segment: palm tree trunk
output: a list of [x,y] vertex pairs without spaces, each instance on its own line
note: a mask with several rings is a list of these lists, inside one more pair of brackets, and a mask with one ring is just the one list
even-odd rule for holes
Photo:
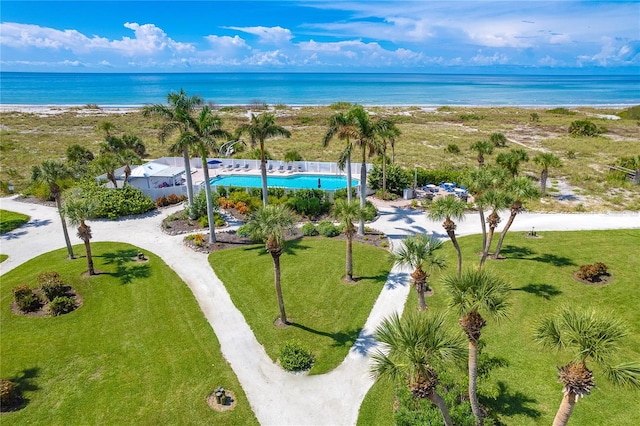
[[[190,166],[190,162],[188,149],[186,146],[183,150],[183,156],[185,171],[186,182],[187,190],[187,194],[189,206],[193,206],[193,192],[191,172]],[[195,219],[191,215],[192,209],[189,209],[190,219]]]
[[[365,149],[363,149],[363,155],[361,167],[360,178],[360,184],[361,188],[360,195],[360,207],[364,208],[366,204],[366,195],[367,189],[366,178],[367,174],[366,169],[366,156]],[[365,231],[364,230],[364,218],[359,219],[358,235],[364,236]]]
[[483,266],[488,256],[489,251],[493,236],[494,235],[495,227],[491,226],[490,225],[489,234],[486,243],[483,249],[483,253],[480,261],[479,268],[481,269]]
[[564,396],[555,417],[553,422],[553,426],[567,426],[568,422],[574,408],[576,401],[576,393],[570,392]]
[[476,424],[481,426],[483,422],[483,418],[477,398],[477,393],[476,389],[477,385],[477,373],[478,351],[478,346],[477,341],[469,340],[469,359],[468,363],[469,385],[468,389],[471,407],[473,413],[476,418]]
[[485,217],[484,213],[484,209],[480,207],[478,211],[480,219],[481,224],[482,236],[482,244],[483,250],[486,245],[487,236],[486,225]]
[[283,298],[282,293],[280,282],[280,261],[279,263],[280,254],[276,254],[272,253],[272,257],[274,266],[274,278],[275,288],[278,300],[280,315],[281,322],[284,324],[288,324],[288,320],[287,320]]
[[462,266],[462,257],[460,248],[455,235],[455,231],[448,231],[447,233],[453,244],[455,248],[457,255],[457,273],[459,277],[461,276]]
[[540,182],[541,192],[542,196],[544,196],[546,192],[546,183],[548,176],[548,169],[543,169],[541,173]]
[[394,164],[395,164],[395,143],[391,143],[392,154],[391,163]]
[[420,283],[416,282],[414,285],[416,290],[418,294],[419,310],[422,311],[426,310],[427,308],[425,297],[425,287],[426,287],[425,283]]
[[353,281],[353,271],[352,240],[352,236],[347,234],[346,254],[345,277],[347,281]]
[[72,247],[69,236],[65,218],[63,212],[62,214],[61,197],[57,196],[55,199],[57,207],[61,220],[66,246],[68,251],[69,259],[73,259],[74,255]]
[[434,391],[429,396],[429,400],[440,409],[443,419],[445,426],[453,426],[454,424],[452,421],[445,403],[442,397],[438,393]]
[[346,160],[347,176],[347,202],[351,204],[352,198],[352,176],[351,163],[351,159],[350,152],[347,156]]
[[517,213],[512,210],[509,219],[505,225],[503,229],[494,254],[492,257],[497,260],[504,240],[504,238],[514,220]]
[[216,243],[215,226],[211,188],[209,181],[209,176],[207,160],[206,155],[202,157],[202,159],[204,178],[206,199],[207,205],[207,214],[209,226],[209,243]]
[[383,199],[385,199],[386,193],[386,150],[387,149],[383,150],[383,154],[382,173],[382,195]]
[[266,169],[266,165],[264,149],[264,142],[260,140],[261,162],[261,170],[262,186],[262,190],[263,206],[266,207],[268,203],[267,175]]

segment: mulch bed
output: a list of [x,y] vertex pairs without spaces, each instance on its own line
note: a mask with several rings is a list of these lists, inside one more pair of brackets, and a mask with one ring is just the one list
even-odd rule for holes
[[[52,317],[47,308],[48,304],[40,289],[35,288],[37,289],[33,289],[34,293],[38,296],[43,303],[41,304],[39,309],[32,311],[28,312],[24,312],[19,309],[16,302],[12,300],[11,308],[12,312],[16,315],[31,317]],[[71,287],[67,286],[67,290],[65,296],[73,298],[75,301],[75,307],[72,312],[73,312],[80,308],[83,304],[83,298]]]
[[577,281],[587,285],[598,286],[604,286],[609,284],[614,280],[610,274],[600,274],[595,277],[593,281],[582,279],[578,277],[578,272],[573,274],[573,279]]

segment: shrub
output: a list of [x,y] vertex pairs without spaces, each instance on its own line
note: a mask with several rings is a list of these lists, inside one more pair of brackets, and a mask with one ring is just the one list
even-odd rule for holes
[[448,144],[446,148],[445,147],[445,152],[449,153],[450,154],[458,154],[460,153],[460,149],[458,145],[456,144]]
[[[409,172],[402,169],[397,165],[393,164],[388,164],[386,171],[386,187],[388,192],[398,195],[402,195],[404,189],[410,186],[413,180],[412,173]],[[382,188],[383,179],[382,178],[382,166],[376,163],[372,168],[367,179],[367,185],[376,190]],[[345,198],[346,196],[346,189],[345,191]]]
[[193,241],[196,246],[201,247],[204,243],[204,237],[202,233],[198,233],[193,235]]
[[490,142],[493,143],[495,147],[503,147],[507,146],[507,139],[504,134],[500,133],[494,133],[490,135]]
[[41,306],[41,302],[37,295],[33,291],[27,284],[23,284],[13,288],[14,299],[17,305],[19,310],[23,312],[30,312],[38,310]]
[[64,296],[66,293],[66,288],[64,284],[61,279],[60,275],[56,272],[46,272],[42,273],[37,277],[37,281],[40,288],[47,300],[51,301],[59,296]]
[[16,384],[8,380],[0,378],[0,405],[1,411],[7,411],[12,408],[17,406],[21,403],[22,399],[21,393]]
[[311,222],[307,222],[302,226],[301,231],[304,236],[317,236],[319,233],[315,225]]
[[463,114],[460,114],[459,116],[460,120],[464,121],[473,120],[480,120],[484,119],[484,116],[482,115],[478,115],[474,113],[467,113]]
[[560,115],[574,115],[577,114],[573,111],[571,111],[566,108],[561,107],[557,107],[557,108],[550,109],[546,111],[548,113]]
[[281,347],[279,357],[280,363],[283,368],[288,371],[297,371],[306,370],[310,368],[313,362],[313,358],[309,350],[302,346],[300,342],[296,341],[288,341]]
[[167,199],[168,204],[172,204],[170,205],[176,204],[182,201],[187,198],[183,195],[179,196],[175,194],[171,193],[173,194],[169,194],[166,199]]
[[604,275],[608,273],[608,268],[603,262],[597,262],[593,264],[588,264],[580,266],[579,270],[576,274],[578,278],[591,282],[594,282],[600,275]]
[[241,201],[238,201],[235,205],[235,207],[238,213],[243,215],[249,212],[249,206],[245,203]]
[[370,221],[374,220],[377,214],[377,211],[375,207],[370,201],[366,201],[364,209],[364,220],[366,221]]
[[110,189],[100,185],[92,179],[86,179],[80,185],[84,191],[85,197],[92,201],[97,207],[95,213],[95,218],[104,218],[115,219],[122,216],[141,214],[151,210],[155,208],[155,203],[141,191],[129,185],[116,189]]
[[634,106],[624,110],[617,114],[622,118],[625,119],[637,120],[640,120],[640,105],[636,106]]
[[229,209],[234,208],[235,204],[233,201],[227,198],[219,197],[218,199],[217,197],[217,202],[222,209]]
[[538,122],[540,121],[540,117],[538,113],[536,112],[532,112],[530,115],[530,121],[533,122]]
[[569,129],[569,133],[574,136],[581,136],[594,137],[602,133],[602,129],[598,128],[598,126],[589,120],[577,120],[572,122]]
[[248,238],[252,237],[251,236],[251,234],[247,231],[249,231],[249,227],[246,225],[242,225],[237,228],[236,233],[239,237]]
[[284,156],[284,160],[285,162],[302,161],[303,159],[301,155],[295,150],[290,150],[292,151],[287,151]]
[[322,222],[318,223],[317,228],[318,232],[322,235],[329,238],[337,236],[340,232],[338,228],[332,222],[328,221],[320,221]]
[[198,223],[200,227],[205,228],[209,226],[208,219],[209,218],[205,215],[206,216],[202,216],[198,219]]
[[57,296],[48,304],[48,308],[51,315],[56,316],[62,315],[68,313],[72,311],[76,308],[76,303],[74,298],[66,296]]
[[163,196],[157,198],[155,202],[156,207],[160,208],[161,207],[167,206],[169,203],[167,197],[163,195]]

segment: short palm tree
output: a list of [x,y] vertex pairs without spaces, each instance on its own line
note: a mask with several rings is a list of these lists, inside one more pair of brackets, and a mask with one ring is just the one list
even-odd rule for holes
[[[189,119],[195,109],[203,104],[203,99],[199,96],[188,96],[184,90],[180,88],[180,92],[170,92],[167,96],[168,105],[157,104],[145,106],[142,110],[143,116],[157,116],[161,118],[165,121],[159,132],[159,140],[163,143],[176,131],[183,132],[188,130]],[[189,206],[193,204],[193,191],[190,164],[189,147],[177,143],[170,146],[170,152],[175,153],[181,152],[183,156]]]
[[209,174],[207,161],[207,153],[218,150],[217,140],[230,137],[229,133],[222,129],[222,121],[220,117],[214,114],[208,106],[204,106],[196,118],[190,118],[189,130],[183,132],[180,136],[180,144],[186,146],[190,146],[200,155],[203,168],[204,180],[204,184],[207,206],[207,214],[209,226],[209,242],[213,244],[216,240],[215,234],[214,207],[214,201],[212,198]]
[[460,221],[464,219],[464,213],[467,206],[465,202],[453,195],[449,195],[437,199],[432,203],[427,215],[430,220],[444,220],[442,225],[455,247],[458,259],[457,268],[458,275],[460,275],[462,270],[462,257],[461,250],[455,235],[456,224],[454,220]]
[[280,322],[284,325],[288,324],[288,320],[286,315],[280,280],[280,257],[284,251],[285,245],[285,233],[293,231],[295,220],[293,213],[285,205],[267,205],[255,211],[246,225],[247,231],[253,240],[264,241],[267,252],[271,254],[274,267],[274,282],[280,313]]
[[63,205],[64,214],[72,226],[77,226],[77,236],[84,242],[88,267],[88,275],[96,275],[93,263],[90,241],[92,237],[91,227],[85,221],[95,216],[96,207],[94,202],[84,197],[82,191],[77,188],[75,188],[65,195],[65,201]]
[[357,201],[348,202],[342,199],[335,200],[335,203],[333,209],[333,216],[340,221],[343,231],[347,238],[346,248],[345,281],[349,282],[353,282],[353,256],[352,245],[353,237],[356,233],[354,222],[359,220],[364,214],[364,212]]
[[504,239],[514,220],[517,214],[524,210],[523,205],[523,201],[537,197],[539,193],[537,189],[529,178],[525,177],[518,177],[511,180],[505,187],[505,191],[513,201],[510,207],[510,216],[502,231],[493,256],[494,259],[498,259]]
[[489,141],[478,141],[472,145],[471,145],[470,149],[477,152],[477,159],[479,167],[483,167],[485,159],[484,158],[485,155],[489,155],[493,153],[494,144]]
[[523,149],[515,148],[517,149],[512,149],[507,153],[500,153],[496,158],[496,163],[507,170],[511,173],[512,177],[516,177],[518,175],[521,163],[529,161],[528,154]]
[[629,334],[624,325],[618,320],[603,315],[591,310],[581,310],[565,307],[553,316],[546,316],[538,323],[535,333],[535,340],[544,347],[570,352],[571,358],[568,364],[558,368],[559,382],[563,384],[563,399],[554,419],[553,426],[563,426],[567,424],[578,399],[590,394],[590,390],[595,386],[592,371],[587,368],[587,362],[591,361],[600,367],[605,376],[615,384],[636,388],[640,388],[640,363],[636,362],[613,365],[611,362],[620,349],[620,342]]
[[453,425],[450,415],[443,399],[436,389],[439,382],[437,370],[447,365],[452,365],[457,361],[464,358],[464,346],[462,336],[447,327],[444,315],[428,315],[424,312],[412,311],[402,318],[396,313],[385,319],[376,330],[376,340],[382,345],[382,350],[377,350],[372,356],[371,374],[376,378],[383,378],[396,382],[405,382],[415,398],[427,398],[440,409],[445,425]]
[[491,208],[491,212],[487,218],[487,223],[489,226],[489,230],[487,238],[484,245],[480,262],[479,268],[482,268],[487,258],[495,231],[501,220],[498,212],[508,207],[512,201],[507,193],[500,189],[491,189],[484,193],[481,198],[484,205]]
[[62,161],[49,160],[45,160],[38,166],[34,166],[32,172],[32,180],[45,183],[49,186],[50,196],[55,200],[61,221],[65,242],[67,249],[69,258],[73,259],[74,255],[68,232],[63,208],[62,207],[62,191],[59,184],[61,180],[72,177],[72,172]]
[[271,113],[267,113],[260,115],[252,114],[250,123],[239,126],[236,131],[238,137],[245,133],[249,135],[251,147],[254,149],[257,143],[259,145],[261,166],[263,206],[267,206],[268,202],[267,179],[265,152],[265,148],[264,144],[267,139],[278,137],[284,137],[289,138],[291,134],[288,130],[283,127],[276,124],[276,116]]
[[350,117],[346,114],[342,112],[338,112],[329,119],[328,128],[323,139],[323,147],[327,147],[332,138],[336,136],[341,140],[345,140],[345,148],[340,154],[338,161],[338,166],[343,171],[346,167],[347,179],[347,201],[350,203],[352,199],[352,181],[351,158],[351,154],[353,147],[350,139],[357,137],[356,129],[352,122],[349,121]]
[[546,184],[550,168],[556,168],[562,166],[562,161],[556,156],[552,153],[541,153],[536,155],[533,159],[534,163],[542,167],[542,170],[540,176],[540,193],[544,196],[546,192]]
[[500,319],[506,317],[508,306],[508,296],[510,292],[510,286],[506,281],[483,270],[469,270],[460,275],[453,275],[445,277],[443,284],[449,294],[449,308],[457,312],[460,317],[459,322],[468,339],[469,351],[468,360],[469,382],[469,396],[473,414],[480,425],[484,416],[478,402],[476,389],[477,383],[478,345],[482,328],[487,324],[482,314],[491,316],[496,319]]
[[425,294],[430,290],[428,280],[430,276],[430,272],[437,269],[444,269],[445,265],[444,259],[439,257],[435,256],[435,252],[442,247],[442,242],[436,238],[430,237],[425,234],[416,234],[405,238],[401,241],[398,249],[392,254],[392,258],[395,265],[411,267],[413,271],[411,274],[418,297],[419,307],[420,310],[426,310],[427,306],[425,300]]

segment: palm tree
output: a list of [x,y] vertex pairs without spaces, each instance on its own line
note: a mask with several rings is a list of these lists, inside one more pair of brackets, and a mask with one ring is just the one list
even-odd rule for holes
[[115,125],[112,123],[108,121],[103,121],[99,123],[98,128],[100,130],[104,131],[105,133],[105,138],[108,142],[111,138],[111,132],[114,128],[115,130]]
[[62,191],[59,184],[61,180],[72,176],[72,172],[62,161],[46,160],[39,166],[34,166],[32,172],[32,180],[45,183],[49,186],[50,196],[55,200],[61,221],[65,242],[67,249],[69,258],[73,259],[74,255],[67,228],[64,212],[62,208]]
[[271,254],[274,267],[274,283],[280,311],[280,322],[285,325],[288,324],[282,293],[280,281],[280,257],[284,251],[285,243],[284,235],[287,231],[292,232],[295,221],[293,214],[287,207],[282,205],[268,205],[256,210],[247,224],[247,230],[253,239],[265,242],[266,251]]
[[[356,131],[355,145],[359,147],[362,153],[360,179],[360,206],[364,209],[366,205],[367,183],[366,181],[367,177],[366,162],[367,158],[379,152],[380,146],[377,140],[387,128],[388,123],[384,120],[372,121],[369,115],[361,105],[355,105],[348,111],[349,122],[352,122],[355,127]],[[364,217],[359,221],[358,234],[364,236]]]
[[632,362],[615,365],[611,362],[620,348],[620,343],[628,334],[626,327],[618,320],[600,314],[592,310],[576,310],[565,306],[555,316],[545,316],[537,325],[534,336],[535,340],[544,347],[560,350],[568,350],[571,355],[570,363],[558,368],[559,382],[563,384],[563,398],[553,422],[553,426],[566,426],[578,399],[590,394],[590,390],[595,386],[592,371],[587,368],[587,361],[593,361],[599,366],[606,377],[615,384],[640,389],[640,363]]
[[529,161],[528,153],[522,149],[512,149],[507,153],[500,153],[496,158],[496,163],[507,170],[511,173],[512,177],[515,177],[519,174],[520,163]]
[[436,388],[439,382],[436,368],[452,364],[464,357],[463,337],[449,328],[444,315],[427,315],[423,312],[409,312],[403,319],[396,312],[387,318],[377,327],[375,335],[383,350],[377,350],[372,356],[371,374],[376,378],[383,378],[397,382],[404,381],[415,398],[427,398],[440,409],[445,425],[453,425],[450,415],[443,399],[437,392]]
[[66,195],[63,209],[66,216],[72,226],[77,226],[77,236],[84,242],[88,266],[88,271],[89,275],[96,275],[93,263],[90,242],[92,235],[91,228],[86,224],[86,220],[94,216],[96,209],[96,205],[90,200],[84,197],[80,188],[74,188]]
[[338,166],[343,171],[346,167],[347,177],[347,200],[349,204],[352,200],[352,181],[351,158],[351,152],[353,148],[350,138],[356,138],[357,134],[355,126],[350,122],[350,118],[346,113],[338,112],[332,116],[329,120],[328,128],[323,139],[323,147],[327,147],[331,139],[336,136],[341,140],[347,141],[344,151],[342,151],[338,160]]
[[444,285],[449,294],[449,307],[457,312],[460,317],[459,323],[467,336],[469,347],[468,363],[469,377],[469,396],[472,410],[478,424],[482,424],[483,415],[477,399],[476,388],[477,382],[478,345],[482,328],[487,324],[482,314],[491,316],[496,319],[505,318],[508,306],[507,298],[510,291],[510,285],[505,281],[482,270],[467,270],[464,274],[447,276],[444,280]]
[[487,223],[489,226],[489,233],[482,252],[479,268],[482,268],[487,258],[495,231],[501,220],[498,212],[508,207],[512,202],[507,193],[499,189],[492,189],[482,194],[482,202],[485,206],[490,207],[492,211],[487,218]]
[[504,169],[491,167],[484,167],[471,170],[467,176],[467,191],[473,195],[475,204],[478,211],[482,233],[482,248],[486,247],[487,232],[486,230],[485,211],[486,206],[482,195],[486,191],[499,186],[507,179],[506,172]]
[[222,129],[222,119],[218,116],[214,114],[208,106],[204,106],[196,118],[190,118],[189,130],[182,133],[180,137],[180,144],[186,146],[191,146],[197,151],[201,158],[204,177],[204,184],[207,206],[207,214],[209,226],[209,242],[212,243],[216,242],[215,232],[214,207],[211,190],[207,159],[207,154],[212,151],[217,152],[218,148],[216,140],[230,137],[229,133]]
[[449,195],[437,199],[432,203],[430,209],[427,213],[428,218],[436,221],[445,219],[442,225],[455,247],[458,259],[457,268],[458,275],[460,275],[462,270],[462,257],[459,245],[455,235],[456,223],[452,220],[460,221],[464,219],[464,213],[467,206],[465,202],[453,195]]
[[385,129],[380,133],[381,141],[382,171],[382,195],[384,200],[386,193],[386,168],[387,158],[386,154],[387,142],[388,140],[392,146],[395,145],[396,138],[400,136],[401,132],[394,122],[390,120],[381,120],[381,126]]
[[489,141],[478,141],[469,147],[478,153],[477,158],[478,163],[479,167],[484,167],[484,156],[489,155],[493,153],[494,144]]
[[493,258],[498,259],[499,255],[504,239],[514,220],[517,214],[523,211],[523,201],[529,199],[535,198],[539,194],[529,178],[525,177],[517,177],[510,181],[505,188],[505,190],[509,196],[514,200],[510,207],[510,216],[501,233]]
[[356,233],[356,229],[354,225],[354,221],[358,221],[362,217],[364,213],[358,202],[349,202],[342,199],[336,199],[333,209],[333,216],[340,221],[343,231],[347,238],[346,251],[345,276],[345,281],[349,282],[353,282],[353,267],[352,244],[353,237]]
[[[194,109],[204,103],[200,96],[188,96],[184,90],[180,88],[180,92],[170,92],[167,96],[168,105],[157,104],[145,106],[142,110],[143,116],[158,116],[164,119],[166,123],[160,128],[159,137],[160,142],[164,143],[169,136],[176,131],[183,132],[188,130],[189,119]],[[189,205],[193,205],[193,191],[190,164],[189,151],[189,146],[182,146],[179,142],[170,147],[170,152],[181,152],[184,160],[185,173],[187,188],[188,201]]]
[[546,192],[546,184],[549,172],[549,168],[556,167],[561,167],[562,165],[561,159],[551,153],[540,153],[533,158],[533,162],[538,165],[542,167],[540,178],[540,191],[543,197]]
[[277,137],[284,137],[289,138],[291,134],[288,130],[283,127],[276,125],[275,119],[275,115],[270,113],[259,115],[252,114],[250,123],[239,126],[236,132],[238,136],[246,133],[249,135],[251,147],[255,148],[256,144],[259,144],[261,165],[262,185],[263,206],[267,207],[268,201],[267,182],[267,178],[265,154],[265,150],[264,143],[266,139]]
[[418,295],[419,309],[426,310],[425,293],[429,291],[428,279],[432,270],[439,269],[444,269],[445,265],[444,259],[435,256],[435,251],[442,247],[442,242],[435,238],[429,237],[425,234],[418,234],[407,237],[401,241],[399,248],[392,255],[394,265],[411,267],[414,270],[411,275]]

